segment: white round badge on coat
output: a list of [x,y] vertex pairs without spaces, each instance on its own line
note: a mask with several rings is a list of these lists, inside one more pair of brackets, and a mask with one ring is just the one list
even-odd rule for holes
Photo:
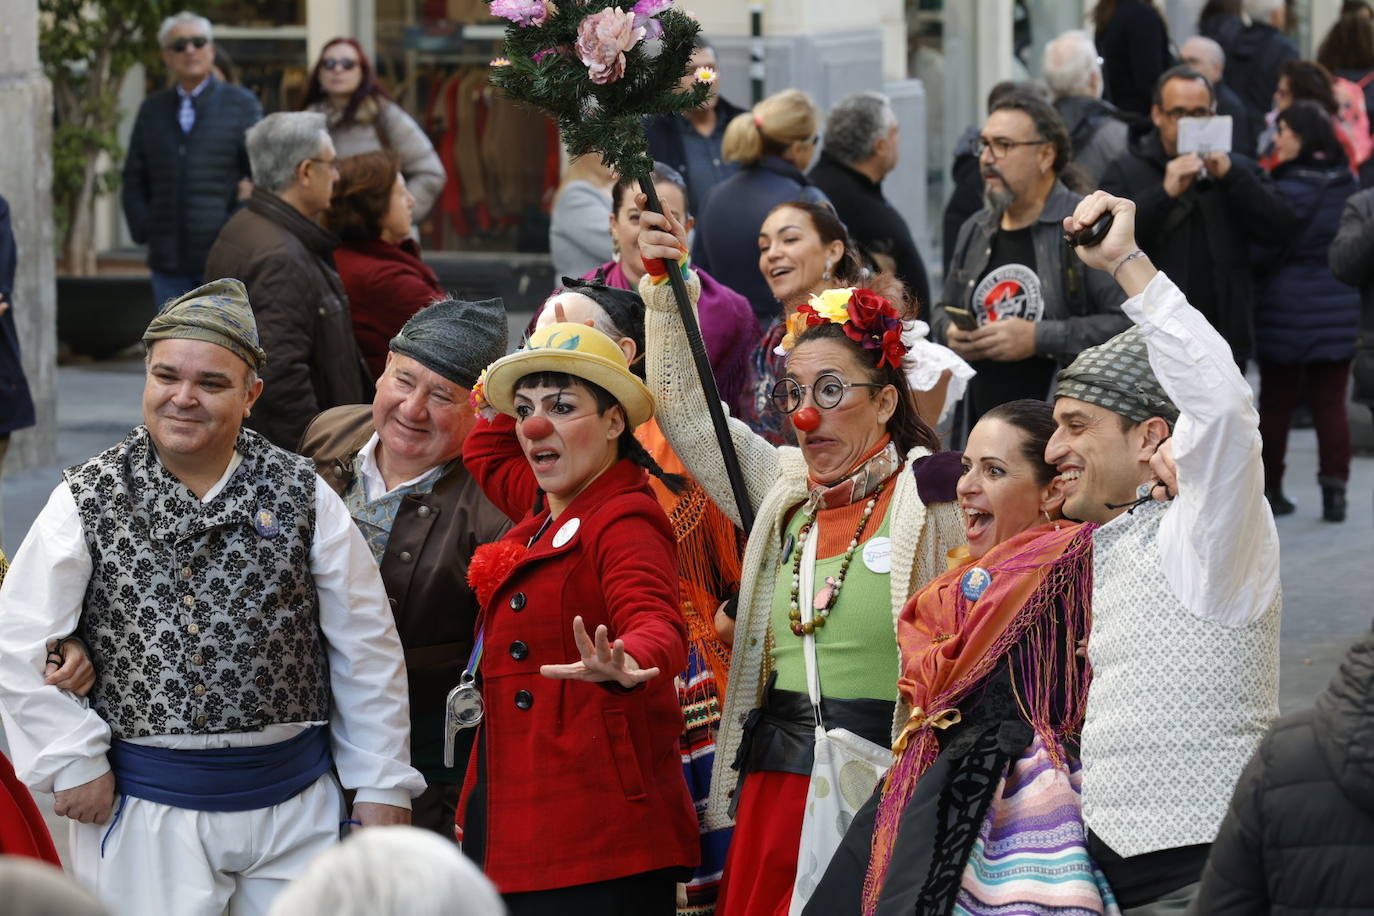
[[573,518],[561,526],[555,534],[552,540],[552,546],[555,548],[560,548],[570,541],[580,527],[580,519]]
[[889,537],[874,537],[864,544],[863,551],[863,560],[867,568],[871,571],[878,574],[889,574],[891,563],[891,543]]

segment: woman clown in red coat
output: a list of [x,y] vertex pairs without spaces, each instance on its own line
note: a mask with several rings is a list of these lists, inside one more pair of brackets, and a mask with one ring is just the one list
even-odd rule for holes
[[500,888],[512,915],[573,913],[673,915],[678,881],[686,880],[698,857],[698,826],[679,759],[682,716],[672,676],[687,664],[686,630],[679,608],[674,535],[644,472],[662,473],[634,439],[633,428],[653,415],[653,398],[612,340],[589,326],[561,323],[537,331],[525,348],[492,364],[474,389],[474,400],[502,415],[478,420],[465,445],[463,461],[490,499],[517,523],[500,542],[478,549],[469,576],[484,608],[480,625],[482,652],[476,667],[484,711],[457,813],[465,850]]

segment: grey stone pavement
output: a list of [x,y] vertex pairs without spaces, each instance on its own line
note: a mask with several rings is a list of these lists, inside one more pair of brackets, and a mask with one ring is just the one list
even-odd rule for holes
[[[1326,686],[1351,640],[1370,629],[1374,613],[1374,566],[1368,566],[1374,553],[1374,456],[1356,455],[1349,490],[1350,520],[1338,526],[1320,521],[1320,493],[1316,484],[1316,442],[1312,430],[1294,430],[1290,441],[1286,489],[1299,511],[1279,520],[1284,605],[1281,644],[1281,706],[1285,712],[1305,706]],[[141,418],[142,360],[136,357],[62,366],[58,372],[59,460],[52,465],[3,475],[3,535],[6,552],[12,555],[60,476],[60,469],[83,460],[118,441]],[[55,839],[65,856],[67,830],[64,820],[49,816]],[[1352,405],[1357,424],[1368,427],[1368,409]],[[522,329],[527,316],[512,316],[511,327]],[[50,814],[51,797],[39,796],[39,801]]]

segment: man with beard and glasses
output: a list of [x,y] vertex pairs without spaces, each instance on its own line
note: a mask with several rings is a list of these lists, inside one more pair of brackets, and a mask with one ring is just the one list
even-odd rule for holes
[[[930,315],[935,334],[977,369],[964,403],[962,429],[969,429],[988,409],[1017,398],[1047,398],[1056,369],[1072,360],[1081,350],[1102,342],[1130,325],[1120,308],[1125,295],[1106,273],[1084,267],[1072,254],[1063,238],[1062,222],[1082,199],[1059,180],[1071,157],[1071,141],[1064,122],[1052,105],[1037,96],[1017,91],[1001,98],[993,105],[978,142],[980,171],[984,181],[985,206],[962,225],[940,302]],[[957,327],[947,309],[952,309],[971,329]]]

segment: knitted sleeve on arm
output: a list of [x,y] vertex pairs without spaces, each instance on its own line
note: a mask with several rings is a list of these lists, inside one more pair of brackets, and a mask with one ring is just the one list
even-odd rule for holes
[[[657,401],[657,420],[669,442],[692,475],[735,525],[741,524],[708,409],[689,348],[687,335],[677,310],[670,284],[655,285],[647,274],[640,282],[639,291],[646,304],[646,360],[648,385]],[[727,416],[729,430],[740,462],[751,505],[755,511],[778,478],[779,466],[777,448],[756,434],[745,423]],[[693,307],[700,295],[700,283],[694,271],[688,270],[684,272]]]

